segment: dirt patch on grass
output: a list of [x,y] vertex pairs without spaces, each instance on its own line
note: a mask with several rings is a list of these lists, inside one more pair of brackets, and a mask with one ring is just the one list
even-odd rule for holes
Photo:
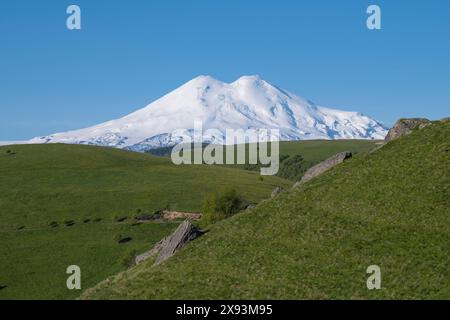
[[186,219],[193,220],[200,220],[203,214],[199,213],[183,212],[178,211],[174,211],[162,210],[161,213],[161,218],[168,220]]

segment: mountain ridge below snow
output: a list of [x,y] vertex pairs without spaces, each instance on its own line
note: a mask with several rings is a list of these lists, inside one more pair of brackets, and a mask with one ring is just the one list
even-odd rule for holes
[[201,121],[204,130],[215,129],[216,135],[203,137],[206,143],[225,143],[225,129],[279,129],[281,141],[324,139],[383,139],[387,133],[387,128],[377,121],[358,112],[344,111],[318,106],[310,101],[271,84],[256,75],[251,76],[243,76],[230,84],[217,80],[210,76],[198,76],[141,109],[118,119],[105,122],[88,128],[53,134],[31,139],[26,143],[54,143],[87,144],[120,148],[143,152],[160,147],[173,146],[187,136],[192,138],[195,121]]

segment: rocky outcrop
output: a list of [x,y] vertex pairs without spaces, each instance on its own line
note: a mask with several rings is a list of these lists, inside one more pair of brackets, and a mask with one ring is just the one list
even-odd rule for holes
[[155,263],[158,264],[164,261],[173,256],[175,252],[188,243],[203,234],[203,232],[197,228],[188,220],[186,220],[179,226],[173,234],[169,236],[164,238],[159,242],[150,250],[140,255],[135,258],[135,263],[138,264],[152,257],[156,257]]
[[185,220],[169,238],[162,248],[158,255],[156,259],[156,264],[160,263],[171,257],[176,251],[191,241],[203,234],[204,233],[197,228],[188,220]]
[[135,259],[135,264],[138,264],[148,259],[157,255],[162,249],[166,244],[167,240],[168,242],[169,237],[166,237],[164,238],[154,245],[152,249],[142,254],[138,255]]
[[351,152],[344,151],[346,152],[341,152],[312,167],[306,171],[304,175],[301,180],[295,183],[294,188],[304,183],[325,172],[335,166],[341,163],[352,156]]
[[272,191],[271,196],[271,198],[275,198],[278,195],[284,191],[284,189],[282,187],[278,186]]
[[412,118],[410,119],[401,119],[397,121],[394,125],[389,131],[385,138],[385,142],[388,142],[398,138],[405,135],[410,134],[413,130],[417,129],[421,129],[431,124],[430,120],[423,118]]

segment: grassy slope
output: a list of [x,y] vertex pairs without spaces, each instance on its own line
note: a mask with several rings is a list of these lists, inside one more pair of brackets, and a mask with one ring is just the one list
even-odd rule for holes
[[[369,151],[382,142],[378,140],[306,140],[304,141],[282,141],[279,145],[279,153],[280,157],[285,156],[290,156],[301,155],[305,161],[306,169],[318,163],[339,152],[345,151],[349,151],[355,154],[364,153]],[[157,155],[168,157],[170,156],[171,148],[165,147],[164,148],[154,149],[152,152]],[[249,153],[249,144],[245,144],[245,150],[246,160],[248,163]],[[249,169],[242,165],[227,165],[230,167],[244,169]],[[227,149],[223,147],[224,159],[226,158],[226,153]],[[237,158],[237,151],[235,146],[235,163]],[[254,168],[251,170],[259,171],[259,168]]]
[[[375,140],[309,140],[305,141],[300,141],[280,142],[279,153],[281,162],[279,167],[279,171],[276,176],[294,181],[298,181],[307,169],[320,162],[339,152],[346,151],[351,151],[354,155],[367,152],[373,149],[382,142]],[[234,165],[231,167],[259,171],[261,167],[267,167],[264,165]],[[248,154],[249,144],[246,144],[246,160],[248,164]],[[298,163],[298,159],[294,158],[299,154],[303,159],[301,163]]]
[[[209,166],[173,166],[168,159],[107,148],[67,145],[23,145],[17,146],[0,147],[0,298],[69,298],[77,296],[79,292],[67,290],[65,284],[67,276],[65,272],[67,265],[76,264],[82,268],[83,288],[89,287],[122,269],[120,260],[131,248],[142,252],[171,232],[176,227],[175,223],[152,223],[136,226],[131,226],[131,219],[138,208],[145,212],[151,212],[169,205],[173,209],[198,211],[205,195],[225,185],[235,187],[247,199],[255,202],[268,197],[276,185],[290,187],[291,182],[274,177],[267,177],[261,182],[257,173]],[[118,235],[133,237],[132,241],[126,244],[117,244]],[[125,223],[115,223],[113,217],[129,217]],[[50,221],[58,221],[60,226],[54,229],[47,226]],[[67,228],[62,222],[74,219],[75,225]],[[100,222],[82,223],[87,219],[102,218]],[[9,149],[15,151],[16,155],[6,155]]]
[[[373,148],[375,144],[380,143],[380,140],[353,140],[350,139],[346,140],[315,140],[293,141],[280,141],[280,155],[294,155],[301,154],[307,162],[316,163],[326,159],[328,157],[342,151],[351,151],[354,153],[359,153],[366,152]],[[152,154],[160,156],[170,156],[172,148],[168,147],[152,149]],[[248,158],[248,144],[246,144],[247,160]],[[226,150],[224,152],[226,155]]]
[[[450,223],[450,120],[445,123],[438,123],[395,141],[370,154],[361,154],[295,190],[263,203],[254,209],[214,225],[209,233],[187,246],[172,258],[159,266],[153,267],[146,263],[109,279],[84,293],[83,298],[91,299],[96,298],[233,298],[313,298],[439,298],[450,299]],[[382,273],[382,289],[369,291],[366,287],[366,268],[372,264],[380,265]]]
[[370,140],[311,140],[307,141],[303,141],[299,142],[295,141],[285,142],[280,142],[280,155],[292,155],[301,154],[305,160],[314,164],[324,160],[334,154],[344,151],[350,151],[356,154],[363,153],[373,149],[376,144],[381,142],[380,141]]
[[[139,209],[150,211],[163,208],[169,204],[172,209],[199,211],[200,205],[199,197],[222,185],[234,186],[247,198],[254,201],[265,199],[276,184],[286,185],[287,181],[269,177],[263,183],[258,180],[259,175],[253,172],[239,171],[224,167],[202,166],[173,166],[169,159],[108,148],[101,148],[89,146],[59,145],[25,145],[0,148],[0,173],[3,179],[0,186],[1,208],[1,223],[18,226],[24,223],[42,224],[52,220],[60,220],[87,217],[111,217],[111,215],[129,216]],[[17,154],[13,156],[6,156],[6,149],[13,149]]]

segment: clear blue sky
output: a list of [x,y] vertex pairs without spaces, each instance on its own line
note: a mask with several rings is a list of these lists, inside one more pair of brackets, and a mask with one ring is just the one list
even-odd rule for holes
[[[325,106],[360,111],[390,125],[399,117],[423,116],[435,119],[450,115],[450,0],[412,1],[363,1],[359,0],[331,1],[196,0],[169,1],[119,0],[47,0],[37,1],[9,0],[0,3],[0,140],[16,140],[84,127],[122,116],[145,105],[198,75],[207,74],[224,81],[232,81],[244,74],[258,74],[270,82]],[[378,4],[382,10],[382,31],[369,31],[366,27],[366,9],[369,4]],[[82,31],[66,30],[66,9],[69,4],[78,4],[82,11]]]

